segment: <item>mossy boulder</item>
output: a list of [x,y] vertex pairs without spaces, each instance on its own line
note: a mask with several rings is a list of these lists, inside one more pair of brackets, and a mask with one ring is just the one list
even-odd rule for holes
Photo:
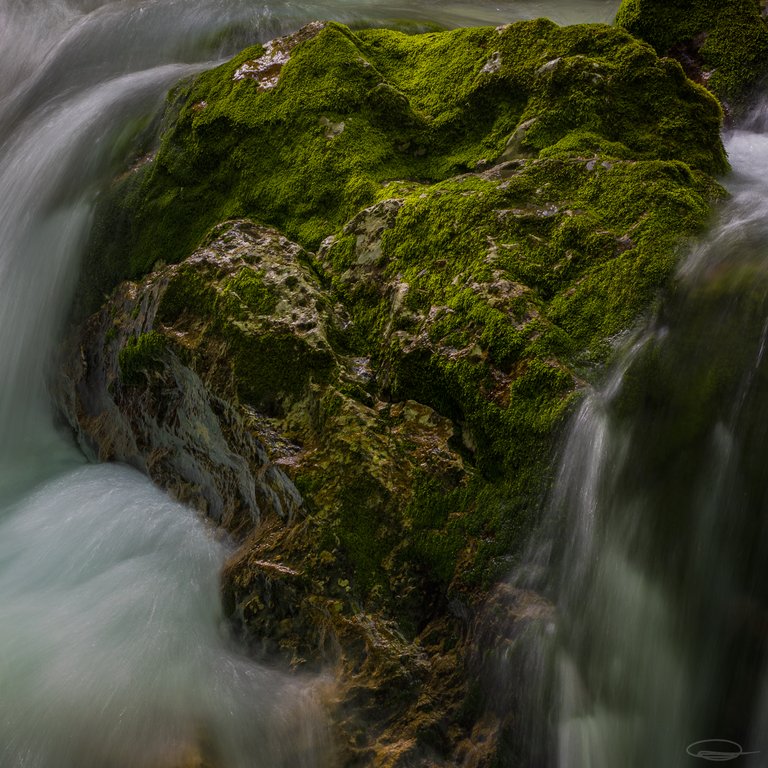
[[485,475],[508,474],[528,460],[537,435],[549,435],[561,416],[576,382],[607,357],[609,339],[629,326],[672,272],[680,234],[693,234],[709,214],[708,202],[718,189],[709,178],[679,162],[606,160],[592,153],[585,157],[554,157],[506,162],[484,172],[463,175],[437,184],[393,184],[383,192],[396,195],[363,211],[322,248],[319,255],[337,293],[356,321],[351,342],[375,357],[379,386],[396,400],[406,394],[431,405],[461,423],[467,445]]
[[360,213],[320,249],[319,258],[340,301],[354,320],[342,340],[354,354],[370,357],[380,398],[410,399],[425,403],[454,421],[457,445],[476,472],[471,484],[447,491],[424,479],[405,513],[415,535],[406,548],[408,559],[424,564],[434,580],[460,591],[498,576],[530,531],[548,475],[553,441],[585,379],[591,379],[610,351],[610,339],[629,326],[673,272],[680,234],[693,234],[708,217],[708,202],[718,189],[710,179],[680,163],[604,160],[596,156],[510,161],[479,173],[463,175],[438,184],[393,184],[384,191],[394,195]]
[[659,55],[673,57],[681,61],[689,76],[705,85],[723,100],[737,106],[759,79],[768,72],[768,25],[765,14],[765,3],[758,0],[688,0],[684,2],[669,2],[665,0],[623,0],[616,19],[618,25],[651,44]]
[[[364,727],[351,710],[364,686],[370,699],[369,728],[384,733],[383,707],[405,722],[426,682],[443,674],[426,661],[419,636],[433,621],[442,621],[458,660],[460,625],[444,616],[445,593],[425,588],[435,580],[423,563],[413,563],[406,553],[421,531],[412,530],[406,511],[424,477],[444,492],[468,485],[474,473],[453,445],[455,424],[428,406],[414,401],[384,402],[375,396],[369,359],[348,355],[328,342],[349,326],[349,318],[320,283],[307,252],[275,231],[243,220],[220,225],[205,244],[180,264],[160,268],[139,281],[120,284],[107,304],[71,334],[55,389],[61,409],[87,451],[96,457],[131,462],[168,490],[227,528],[242,545],[224,572],[225,609],[234,627],[253,652],[284,655],[296,666],[336,663],[351,675],[337,693],[347,735]],[[458,664],[452,664],[452,690],[440,694],[459,708],[463,683]],[[407,727],[428,731],[441,716],[429,710]],[[255,347],[266,350],[261,358],[251,354]]]
[[291,36],[252,49],[173,91],[158,152],[123,175],[104,199],[85,272],[81,310],[109,290],[112,296],[72,332],[57,396],[83,445],[99,457],[128,460],[229,529],[242,545],[224,570],[224,605],[234,627],[254,651],[280,652],[296,665],[334,662],[339,668],[338,718],[348,739],[346,764],[402,765],[491,764],[494,729],[471,704],[465,667],[474,613],[494,581],[515,561],[533,526],[550,479],[557,436],[581,391],[609,357],[617,336],[632,325],[671,277],[682,242],[702,228],[721,189],[712,177],[728,169],[720,136],[721,108],[713,96],[624,30],[601,25],[562,28],[541,20],[502,27],[413,35],[316,23]]

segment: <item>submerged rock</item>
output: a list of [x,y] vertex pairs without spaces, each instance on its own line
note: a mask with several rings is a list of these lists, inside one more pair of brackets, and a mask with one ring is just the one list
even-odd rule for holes
[[[62,368],[54,386],[62,412],[89,456],[130,462],[231,532],[239,545],[223,574],[223,599],[231,624],[254,653],[278,654],[295,666],[333,665],[338,672],[334,706],[345,765],[491,765],[504,752],[500,714],[472,704],[469,667],[476,611],[527,538],[549,479],[554,440],[581,389],[610,354],[613,339],[632,325],[672,274],[679,244],[702,226],[721,191],[710,175],[727,169],[719,132],[721,110],[713,97],[624,31],[600,25],[564,28],[539,20],[505,27],[414,35],[325,24],[244,53],[173,92],[158,153],[117,180],[102,206],[79,303],[90,310],[64,343]],[[509,616],[529,619],[513,599]]]

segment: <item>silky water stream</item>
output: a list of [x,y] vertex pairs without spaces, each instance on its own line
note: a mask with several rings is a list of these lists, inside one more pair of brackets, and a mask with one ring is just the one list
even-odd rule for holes
[[440,3],[428,0],[399,4],[373,0],[298,3],[239,0],[0,0],[0,465],[0,768],[151,768],[208,762],[230,768],[306,768],[334,764],[315,679],[287,676],[244,658],[229,642],[221,620],[216,583],[228,546],[192,512],[170,500],[136,472],[121,466],[91,466],[55,428],[43,380],[53,341],[65,317],[99,186],[119,168],[121,136],[131,122],[157,110],[167,89],[177,80],[250,43],[287,32],[312,19],[496,24],[547,13],[562,22],[610,19],[617,3],[598,0],[575,2]]
[[515,701],[527,726],[517,750],[520,766],[571,768],[665,768],[734,760],[746,766],[768,764],[768,395],[768,98],[725,140],[734,172],[724,181],[730,193],[711,228],[683,262],[677,280],[652,322],[625,341],[617,363],[602,387],[587,396],[571,424],[541,528],[526,559],[507,584],[534,607],[512,630],[498,673],[496,695]]
[[153,54],[146,68],[136,66],[140,45],[155,50],[151,36],[130,35],[136,8],[109,6],[86,11],[63,4],[38,7],[6,3],[2,15],[2,145],[0,166],[0,422],[0,766],[67,768],[78,766],[153,767],[212,759],[231,766],[319,766],[327,750],[324,723],[310,683],[253,664],[231,648],[220,625],[217,575],[227,550],[193,513],[168,499],[134,471],[118,466],[89,466],[53,428],[44,385],[44,368],[67,301],[90,220],[94,188],[113,163],[112,146],[124,122],[156,105],[159,94],[193,67]]

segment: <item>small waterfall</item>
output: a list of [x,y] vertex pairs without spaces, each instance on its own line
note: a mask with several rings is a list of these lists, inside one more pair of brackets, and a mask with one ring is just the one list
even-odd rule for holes
[[586,398],[573,420],[543,525],[524,564],[509,585],[545,597],[553,607],[504,664],[503,679],[525,688],[529,722],[521,765],[567,768],[673,768],[694,763],[693,756],[710,760],[742,759],[747,766],[768,761],[768,621],[768,474],[764,457],[768,438],[768,107],[768,98],[743,125],[725,137],[734,172],[726,180],[731,195],[706,237],[692,250],[653,325],[628,342],[606,383]]
[[0,642],[0,765],[69,768],[94,765],[133,768],[192,765],[305,768],[322,765],[326,747],[317,698],[317,682],[298,677],[292,680],[237,655],[222,636],[218,606],[218,575],[226,550],[192,514],[153,488],[137,472],[106,466],[77,468],[48,481],[16,504],[6,507],[0,526],[0,612],[4,618]]
[[207,56],[219,53],[203,40],[231,21],[248,27],[255,36],[283,22],[235,3],[226,15],[216,3],[24,3],[5,0],[0,5],[0,143],[0,366],[4,372],[0,396],[0,599],[0,766],[152,768],[190,765],[315,768],[332,758],[320,696],[323,680],[288,676],[246,660],[230,643],[219,612],[218,575],[229,549],[193,513],[168,499],[134,471],[117,466],[89,467],[54,427],[44,383],[46,365],[67,308],[100,185],[124,159],[115,154],[121,135],[161,106],[165,91],[182,77],[201,69]]
[[108,164],[113,127],[156,102],[157,90],[170,85],[192,69],[174,64],[143,72],[113,78],[70,97],[63,105],[39,107],[4,144],[4,155],[0,163],[0,230],[5,234],[0,247],[0,363],[6,375],[0,397],[0,419],[6,438],[0,450],[0,461],[18,453],[20,445],[38,442],[48,406],[43,369],[62,318],[77,263],[89,225],[94,184],[100,170]]

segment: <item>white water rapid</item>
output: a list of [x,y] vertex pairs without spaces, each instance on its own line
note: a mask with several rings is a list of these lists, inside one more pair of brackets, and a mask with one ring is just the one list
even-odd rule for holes
[[0,0],[0,433],[0,768],[156,768],[213,763],[231,768],[310,768],[334,763],[322,710],[317,698],[318,680],[286,676],[248,660],[229,644],[218,606],[218,573],[228,548],[196,515],[167,498],[133,470],[118,466],[89,466],[54,426],[44,383],[51,347],[65,316],[99,186],[119,167],[123,133],[160,106],[165,92],[177,79],[246,45],[291,30],[312,19],[500,23],[547,13],[562,22],[611,19],[617,3],[597,0],[566,2],[385,3],[374,0],[293,3],[235,0]]

